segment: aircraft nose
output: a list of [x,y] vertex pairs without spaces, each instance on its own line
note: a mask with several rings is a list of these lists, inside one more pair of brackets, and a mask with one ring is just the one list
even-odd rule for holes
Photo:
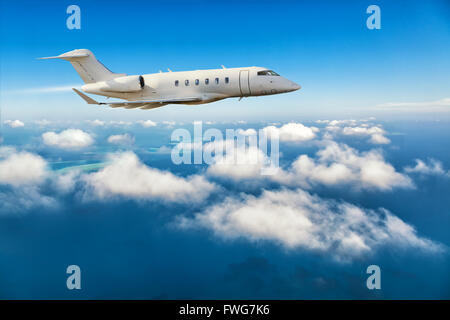
[[294,82],[292,82],[292,86],[291,84],[293,91],[295,91],[301,89],[301,86],[298,84]]
[[289,88],[288,92],[289,91],[295,91],[301,89],[301,86],[296,83],[292,81],[290,81]]

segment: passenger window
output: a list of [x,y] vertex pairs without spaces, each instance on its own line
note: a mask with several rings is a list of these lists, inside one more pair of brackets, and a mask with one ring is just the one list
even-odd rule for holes
[[229,82],[229,77],[225,77],[225,83],[228,84]]
[[209,83],[209,78],[206,78],[205,81],[205,85],[208,85]]
[[175,80],[175,86],[179,86],[179,80]]
[[215,78],[215,83],[218,84],[219,84],[219,78]]
[[199,85],[199,79],[196,79],[195,81],[195,85]]
[[185,86],[189,86],[189,80],[185,80]]

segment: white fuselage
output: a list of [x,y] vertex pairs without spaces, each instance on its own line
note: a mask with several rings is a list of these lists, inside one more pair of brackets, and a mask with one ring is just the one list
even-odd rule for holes
[[[265,68],[257,67],[244,67],[242,68],[230,68],[176,72],[168,72],[142,75],[144,82],[140,83],[142,87],[139,86],[139,76],[124,76],[108,81],[89,83],[83,86],[82,90],[88,93],[123,99],[130,101],[140,100],[167,99],[185,97],[194,97],[200,100],[192,102],[179,102],[183,104],[202,104],[232,97],[242,97],[268,95],[288,92],[300,89],[299,85]],[[114,87],[126,87],[128,92],[117,92]]]

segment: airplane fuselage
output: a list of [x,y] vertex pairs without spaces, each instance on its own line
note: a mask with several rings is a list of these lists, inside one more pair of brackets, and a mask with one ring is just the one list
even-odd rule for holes
[[73,89],[78,95],[89,104],[108,105],[113,108],[122,107],[130,109],[136,108],[145,109],[153,109],[169,104],[203,104],[234,97],[243,97],[269,95],[294,91],[302,88],[297,84],[279,75],[274,71],[259,67],[228,68],[177,72],[162,72],[153,74],[137,75],[128,75],[120,73],[113,73],[97,60],[92,52],[87,49],[76,49],[56,56],[40,58],[41,59],[62,59],[70,62],[85,83],[81,88],[84,92],[93,94],[122,99],[127,101],[98,102],[73,87]]
[[[143,81],[143,87],[135,92],[115,92],[102,86],[102,82],[90,83],[83,86],[82,90],[89,93],[132,101],[136,100],[167,99],[181,97],[198,97],[200,101],[188,102],[182,102],[182,104],[201,104],[208,103],[231,97],[243,97],[269,95],[283,93],[297,90],[301,87],[293,82],[265,68],[259,67],[245,67],[241,68],[230,68],[203,70],[176,72],[168,72],[142,75]],[[126,76],[129,80],[138,83],[138,76]]]

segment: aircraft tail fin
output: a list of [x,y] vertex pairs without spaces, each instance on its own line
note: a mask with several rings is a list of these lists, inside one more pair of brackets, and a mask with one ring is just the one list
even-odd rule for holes
[[96,59],[94,55],[90,50],[84,49],[77,49],[62,54],[58,56],[39,58],[40,59],[61,59],[69,61],[75,69],[79,75],[85,83],[93,83],[101,81],[105,81],[113,79],[119,77],[125,76],[127,74],[118,74],[112,72],[104,66],[101,62]]

